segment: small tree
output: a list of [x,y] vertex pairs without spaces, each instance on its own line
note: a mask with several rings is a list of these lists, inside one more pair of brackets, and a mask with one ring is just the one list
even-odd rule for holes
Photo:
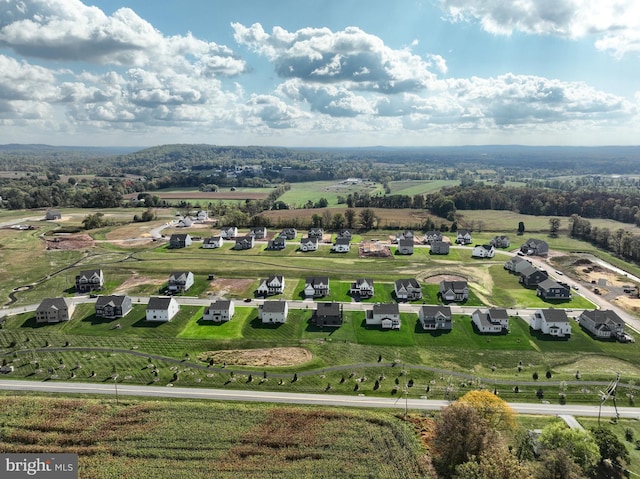
[[532,375],[533,380],[537,381],[539,378],[539,376],[537,372],[534,372]]
[[557,237],[558,232],[560,227],[560,219],[555,217],[549,219],[550,231],[550,236],[553,237]]
[[550,379],[552,376],[552,372],[549,370],[547,370],[546,375],[545,375],[547,379]]
[[525,231],[525,226],[524,222],[520,221],[518,224],[518,229],[517,231],[518,235],[523,235]]

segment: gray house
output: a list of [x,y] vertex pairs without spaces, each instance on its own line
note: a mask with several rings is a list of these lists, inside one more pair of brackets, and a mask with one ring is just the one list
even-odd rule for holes
[[75,309],[75,305],[70,301],[65,298],[60,297],[58,298],[46,298],[40,303],[36,310],[36,323],[56,323],[70,320]]
[[537,296],[545,300],[553,299],[554,300],[570,300],[572,296],[570,287],[565,283],[557,282],[548,278],[539,283],[537,286]]
[[317,302],[317,308],[312,317],[312,322],[315,326],[320,327],[328,326],[329,327],[340,327],[343,322],[342,307],[337,302]]
[[80,293],[84,293],[102,289],[104,286],[104,278],[103,273],[101,269],[95,269],[93,270],[89,270],[81,271],[75,278],[75,287],[76,291]]
[[418,318],[423,331],[450,331],[452,328],[452,317],[451,308],[447,306],[424,305],[419,309]]
[[374,283],[372,279],[366,278],[360,278],[350,284],[350,296],[357,296],[360,298],[370,298],[374,296]]
[[439,293],[443,301],[452,302],[462,302],[468,299],[469,295],[469,290],[467,282],[462,280],[453,281],[444,280],[440,282]]
[[192,243],[192,237],[188,234],[171,234],[169,242],[169,248],[184,248],[190,246]]
[[279,237],[275,237],[268,241],[267,249],[272,250],[282,250],[286,248],[286,237],[282,236],[277,236]]
[[510,242],[508,236],[500,235],[499,235],[490,240],[490,244],[496,248],[507,248],[510,246]]
[[528,255],[543,256],[547,256],[549,249],[548,243],[542,240],[531,238],[525,243],[520,247],[521,252]]
[[305,297],[310,298],[322,297],[328,295],[330,291],[329,284],[329,276],[323,276],[321,277],[307,277],[305,283],[304,291]]
[[417,300],[422,298],[422,292],[421,287],[418,281],[414,278],[407,279],[399,279],[394,282],[394,289],[395,295],[397,300]]
[[594,336],[599,339],[604,339],[615,338],[624,340],[625,336],[624,330],[625,324],[618,314],[611,310],[596,310],[592,311],[584,310],[578,318],[579,323],[581,327],[588,331]]
[[504,264],[504,268],[512,273],[519,274],[525,269],[529,267],[529,266],[533,266],[531,262],[519,256],[514,256]]
[[250,235],[246,235],[248,236],[237,237],[235,240],[234,250],[243,250],[252,249],[255,244],[255,237]]
[[472,242],[472,238],[471,233],[467,230],[458,230],[457,232],[457,236],[455,242],[458,244],[464,245],[471,244]]
[[397,248],[398,254],[409,255],[413,254],[414,252],[414,242],[412,238],[406,238],[408,239],[403,238],[398,240],[398,246]]
[[324,234],[324,230],[321,228],[317,227],[313,227],[308,230],[308,235],[306,235],[310,238],[317,238],[320,240],[322,240]]
[[281,232],[279,236],[282,237],[286,238],[288,240],[293,240],[296,238],[297,232],[296,228],[288,227],[290,228],[284,228]]
[[439,241],[435,241],[431,243],[430,250],[430,254],[447,255],[449,254],[450,248],[450,244],[446,242]]
[[108,296],[99,296],[95,305],[95,315],[101,318],[110,319],[121,318],[127,315],[132,310],[132,302],[130,296],[110,295]]
[[60,211],[56,209],[51,209],[46,212],[45,216],[45,220],[59,220],[63,217]]
[[533,266],[530,266],[521,271],[519,279],[520,283],[527,287],[537,287],[537,285],[548,278],[548,273]]
[[443,238],[443,236],[441,232],[436,230],[433,230],[425,232],[425,236],[424,240],[425,244],[427,244],[431,245],[435,242],[441,242]]

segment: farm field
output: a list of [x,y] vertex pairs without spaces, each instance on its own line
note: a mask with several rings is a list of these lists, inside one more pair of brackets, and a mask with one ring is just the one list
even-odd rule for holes
[[327,477],[342,478],[363,477],[375,470],[377,478],[425,478],[421,457],[425,452],[412,427],[388,412],[348,410],[333,408],[289,407],[192,401],[155,401],[127,399],[117,403],[113,400],[0,396],[0,408],[14,412],[4,419],[0,447],[3,452],[73,452],[79,454],[79,476],[97,479],[119,477],[126,468],[127,477],[156,479],[160,477],[219,478],[254,478],[259,469],[261,477],[303,478]]
[[368,182],[362,182],[355,184],[349,184],[331,180],[333,181],[318,181],[299,183],[290,183],[291,189],[278,198],[280,200],[294,208],[302,208],[309,201],[315,203],[321,198],[327,199],[329,205],[334,206],[338,205],[338,196],[345,198],[350,194],[359,193],[366,193],[372,195],[383,191],[382,186],[379,184]]

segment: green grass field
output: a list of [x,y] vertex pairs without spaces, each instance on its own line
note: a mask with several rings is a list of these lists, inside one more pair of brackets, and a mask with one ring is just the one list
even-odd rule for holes
[[123,399],[118,404],[113,400],[23,397],[0,397],[0,407],[13,413],[4,418],[0,446],[3,452],[75,453],[79,455],[79,477],[101,479],[125,476],[138,479],[167,477],[238,479],[259,477],[303,478],[328,477],[341,478],[364,477],[375,471],[376,478],[421,478],[426,476],[420,462],[424,451],[411,425],[386,412],[304,407],[290,407],[193,401],[159,401]]

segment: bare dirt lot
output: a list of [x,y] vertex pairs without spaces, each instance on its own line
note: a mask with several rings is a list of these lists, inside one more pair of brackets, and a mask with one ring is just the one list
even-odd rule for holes
[[79,250],[92,248],[95,244],[95,242],[92,237],[86,234],[74,234],[72,235],[63,235],[45,239],[45,248],[48,250]]
[[230,294],[238,296],[243,295],[253,282],[255,280],[249,279],[240,279],[218,278],[211,282],[208,292],[221,297],[224,297]]
[[226,350],[205,352],[199,355],[198,359],[207,362],[211,360],[216,364],[234,365],[260,367],[278,367],[299,365],[312,360],[312,354],[304,348],[291,347],[289,348],[276,348],[244,350]]
[[116,288],[113,292],[113,294],[123,294],[128,292],[129,290],[141,285],[146,284],[161,285],[165,283],[165,280],[154,279],[146,276],[142,276],[134,272],[132,276],[126,280]]

